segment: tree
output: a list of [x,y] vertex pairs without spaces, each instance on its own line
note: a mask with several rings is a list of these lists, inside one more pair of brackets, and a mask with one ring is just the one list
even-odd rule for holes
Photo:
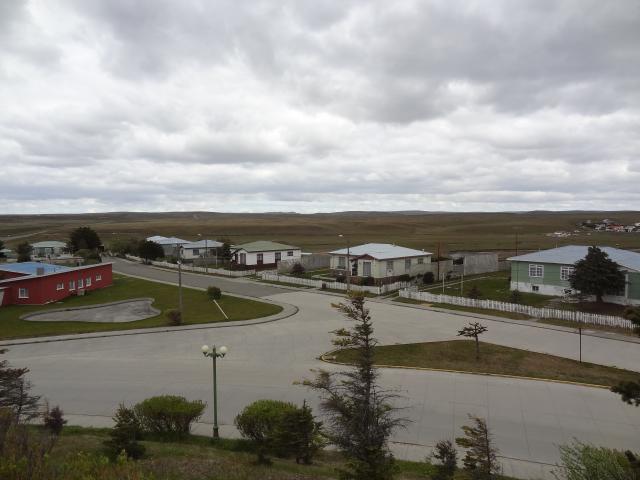
[[396,417],[397,408],[393,407],[390,402],[398,396],[392,392],[381,390],[377,384],[379,374],[374,365],[374,349],[378,342],[373,335],[372,321],[363,296],[353,295],[346,304],[342,303],[333,306],[355,324],[352,328],[333,331],[336,336],[333,342],[335,346],[355,349],[356,354],[353,368],[345,371],[331,372],[320,370],[315,379],[303,383],[322,395],[321,406],[328,418],[328,439],[340,449],[348,460],[346,469],[341,470],[341,478],[359,480],[382,480],[391,478],[394,461],[388,446],[388,440],[394,430],[405,424],[406,420]]
[[628,306],[623,313],[624,318],[629,320],[633,323],[634,327],[634,332],[640,336],[640,307],[636,307]]
[[281,420],[276,432],[277,442],[281,447],[285,455],[294,457],[297,463],[311,464],[313,456],[321,449],[323,445],[322,422],[316,422],[311,409],[307,404],[305,399],[301,408],[296,408],[293,410],[288,410],[283,413]]
[[216,300],[220,300],[222,297],[222,293],[220,288],[216,286],[209,286],[206,293],[207,293],[208,298],[212,301]]
[[110,439],[103,443],[110,458],[115,459],[124,451],[127,457],[135,459],[141,458],[145,452],[145,447],[137,442],[143,437],[142,427],[138,418],[133,409],[125,407],[125,404],[120,404],[113,418],[115,424],[109,433]]
[[459,330],[457,336],[463,336],[475,339],[476,353],[476,360],[479,360],[480,355],[479,344],[479,336],[489,330],[488,328],[482,325],[478,322],[470,322],[469,325]]
[[96,250],[101,246],[101,241],[97,233],[92,228],[84,226],[86,227],[78,227],[71,232],[68,243],[69,249],[74,253],[81,249],[92,250]]
[[52,409],[50,411],[47,404],[47,409],[44,416],[44,424],[45,428],[49,430],[54,436],[59,436],[65,424],[67,424],[67,420],[64,419],[64,413],[59,406],[56,406]]
[[142,240],[139,244],[138,249],[138,255],[142,258],[147,262],[155,260],[155,259],[164,257],[164,251],[161,245],[155,242],[146,240]]
[[33,248],[28,242],[24,242],[17,245],[16,249],[17,257],[17,262],[27,262],[31,261],[31,256]]
[[607,254],[597,247],[590,247],[585,258],[576,262],[574,269],[569,278],[570,286],[583,294],[596,296],[596,301],[600,303],[603,301],[603,295],[608,294],[615,295],[625,288],[625,277],[618,264],[611,260]]
[[223,239],[223,244],[221,248],[221,256],[224,261],[229,261],[231,258],[231,244],[229,240],[227,239]]
[[456,445],[467,449],[463,462],[466,469],[470,470],[475,478],[484,479],[488,479],[495,478],[495,475],[500,473],[501,469],[497,459],[498,450],[493,445],[492,437],[484,419],[469,414],[469,417],[472,422],[471,426],[466,425],[462,427],[465,436],[456,438]]
[[510,295],[509,300],[510,303],[519,304],[522,302],[522,296],[521,292],[517,289],[511,291]]
[[482,293],[478,287],[474,284],[468,293],[467,296],[472,299],[479,299],[482,297]]
[[434,283],[435,279],[433,272],[425,272],[423,276],[423,283],[426,284],[430,284]]
[[553,473],[555,477],[570,480],[613,479],[620,480],[634,480],[638,478],[637,461],[634,455],[630,452],[624,452],[602,447],[597,447],[575,440],[572,444],[560,446],[561,469]]
[[436,480],[444,480],[453,478],[453,476],[457,467],[457,451],[450,440],[444,440],[436,443],[432,456],[434,458],[439,461],[437,468],[437,472],[434,478]]
[[[28,394],[31,388],[31,383],[24,377],[30,370],[26,368],[11,368],[5,359],[0,362],[0,408],[6,408],[12,410],[17,422],[29,420],[36,418],[39,414],[38,409],[40,397]],[[0,355],[6,353],[7,349],[0,349]]]
[[5,258],[6,256],[4,252],[1,251],[5,248],[3,241],[1,240],[0,240],[0,258]]
[[138,253],[139,242],[134,238],[116,238],[111,241],[109,245],[109,250],[114,254],[123,256],[128,254],[131,255],[137,255]]

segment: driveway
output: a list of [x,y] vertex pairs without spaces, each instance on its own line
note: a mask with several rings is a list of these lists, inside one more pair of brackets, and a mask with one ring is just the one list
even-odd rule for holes
[[[224,435],[234,435],[233,418],[247,403],[262,398],[280,399],[301,403],[304,398],[317,407],[316,394],[292,383],[309,375],[312,368],[340,368],[319,362],[317,356],[330,348],[331,330],[344,326],[346,321],[329,306],[338,298],[309,292],[283,292],[269,299],[299,306],[299,314],[272,323],[242,326],[12,346],[8,355],[13,365],[28,366],[37,392],[45,394],[52,404],[59,404],[76,424],[99,425],[106,422],[120,402],[130,404],[156,394],[180,394],[189,398],[210,400],[211,394],[211,365],[199,351],[203,343],[226,344],[230,352],[219,364],[220,421]],[[606,390],[563,384],[482,376],[397,369],[383,369],[380,382],[386,387],[399,389],[404,398],[399,404],[407,408],[401,413],[413,422],[394,436],[393,449],[399,457],[422,460],[436,441],[457,436],[469,413],[486,417],[501,453],[506,473],[525,478],[550,478],[551,465],[558,461],[557,445],[568,442],[573,438],[622,449],[635,447],[640,433],[640,410],[622,403],[617,396]],[[430,312],[382,303],[369,303],[377,335],[382,343],[431,341],[455,338],[455,332],[469,319],[455,314]],[[575,358],[578,353],[574,334],[487,320],[487,341]],[[640,364],[640,345],[603,338],[583,337],[584,360],[635,368]],[[213,414],[208,408],[204,420],[210,422]],[[154,276],[165,274],[148,268]]]

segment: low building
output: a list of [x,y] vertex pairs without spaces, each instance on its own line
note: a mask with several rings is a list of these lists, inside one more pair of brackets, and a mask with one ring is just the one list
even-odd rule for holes
[[53,258],[58,257],[64,254],[68,251],[66,243],[58,241],[43,241],[30,244],[32,248],[32,257],[41,258]]
[[378,283],[391,283],[398,280],[399,276],[406,275],[412,276],[422,275],[427,272],[432,271],[431,258],[432,253],[390,244],[368,243],[330,252],[330,268],[334,273],[346,275],[348,267],[350,271],[350,276],[363,279],[370,276]]
[[453,270],[456,275],[472,275],[499,271],[499,261],[497,253],[489,252],[452,252],[448,255],[453,261]]
[[223,244],[224,243],[213,240],[206,239],[195,242],[187,243],[181,245],[182,251],[182,258],[188,261],[192,261],[197,259],[215,257],[219,248],[222,248]]
[[[572,289],[569,280],[576,262],[585,258],[588,252],[588,246],[582,246],[570,245],[508,258],[511,263],[511,289],[547,295],[559,296],[579,293]],[[640,253],[609,247],[600,247],[611,259],[618,264],[625,275],[626,283],[625,290],[618,295],[604,296],[605,301],[613,303],[630,304],[640,304]]]
[[160,245],[163,249],[165,257],[174,256],[172,257],[177,257],[179,253],[180,247],[186,244],[192,243],[192,242],[175,237],[153,236],[146,238],[147,241],[151,241]]
[[112,284],[112,263],[104,263],[74,268],[36,262],[25,262],[21,263],[0,264],[0,306],[9,305],[39,305],[59,301],[72,295],[82,295],[86,291],[90,291],[102,288]]
[[256,241],[234,246],[232,250],[232,263],[237,266],[259,267],[276,267],[281,260],[293,260],[300,259],[302,254],[301,249],[298,247],[271,241]]

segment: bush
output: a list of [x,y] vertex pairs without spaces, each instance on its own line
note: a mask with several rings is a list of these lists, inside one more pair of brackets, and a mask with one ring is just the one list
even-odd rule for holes
[[411,281],[411,276],[408,274],[403,274],[398,277],[398,281],[404,282],[408,282]]
[[336,276],[336,282],[343,283],[346,281],[346,276],[342,274],[340,274]]
[[367,286],[374,286],[375,284],[375,280],[372,276],[368,276],[364,278],[362,282],[362,285]]
[[302,275],[305,273],[305,268],[299,263],[295,263],[292,268],[291,272],[292,274],[297,276]]
[[324,282],[322,282],[321,287],[322,290],[326,290],[327,288],[327,284]]
[[476,285],[473,285],[468,294],[467,293],[468,298],[475,299],[479,299],[482,297],[482,293]]
[[173,326],[178,326],[182,325],[182,316],[180,311],[176,309],[171,309],[166,312],[166,316],[170,325]]
[[609,479],[630,480],[637,478],[627,455],[619,451],[602,447],[597,447],[577,441],[571,444],[559,446],[562,468],[555,477],[573,480]]
[[216,301],[221,299],[222,298],[222,294],[221,289],[215,286],[209,286],[207,289],[207,295],[208,297],[211,301],[216,300]]
[[235,418],[234,422],[243,437],[252,441],[256,447],[257,459],[258,463],[265,464],[271,463],[267,456],[270,453],[278,453],[283,454],[286,447],[282,445],[283,435],[283,431],[282,427],[285,415],[290,414],[296,410],[296,406],[291,403],[287,402],[272,400],[259,400],[249,405]]
[[140,423],[144,432],[155,434],[168,437],[178,437],[186,435],[190,432],[191,425],[201,417],[207,404],[199,400],[193,401],[188,401],[183,396],[163,395],[149,398],[135,405],[134,412]]
[[44,427],[50,431],[56,436],[59,436],[64,426],[68,422],[63,417],[64,412],[60,408],[59,406],[55,406],[53,409],[49,410],[48,407],[45,413],[44,418]]
[[137,442],[143,437],[141,423],[140,422],[133,409],[127,408],[124,404],[120,404],[113,418],[115,425],[109,433],[110,439],[104,442],[107,455],[114,460],[124,452],[127,458],[137,459],[142,457],[145,452],[145,447]]
[[437,472],[433,480],[444,480],[453,478],[453,476],[457,467],[457,452],[453,444],[450,440],[443,440],[436,443],[432,457],[439,461],[438,466],[436,464]]
[[522,303],[522,296],[521,292],[517,289],[510,292],[509,301],[511,303],[518,304]]
[[423,283],[426,284],[430,284],[434,283],[435,279],[433,272],[425,272],[423,276]]
[[275,445],[277,450],[285,456],[290,456],[294,457],[297,463],[311,464],[314,456],[324,446],[324,437],[322,433],[322,422],[316,422],[310,408],[304,401],[302,407],[284,411],[276,431]]

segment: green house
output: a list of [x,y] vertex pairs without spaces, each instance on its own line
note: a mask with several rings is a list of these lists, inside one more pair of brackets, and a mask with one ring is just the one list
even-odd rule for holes
[[[581,246],[571,245],[507,258],[511,263],[511,289],[547,295],[562,296],[577,293],[572,288],[569,282],[569,278],[577,261],[585,258],[588,252],[588,246]],[[605,301],[613,303],[626,304],[640,304],[640,253],[609,247],[600,247],[613,261],[617,263],[625,274],[626,280],[625,290],[618,295],[605,296]]]

